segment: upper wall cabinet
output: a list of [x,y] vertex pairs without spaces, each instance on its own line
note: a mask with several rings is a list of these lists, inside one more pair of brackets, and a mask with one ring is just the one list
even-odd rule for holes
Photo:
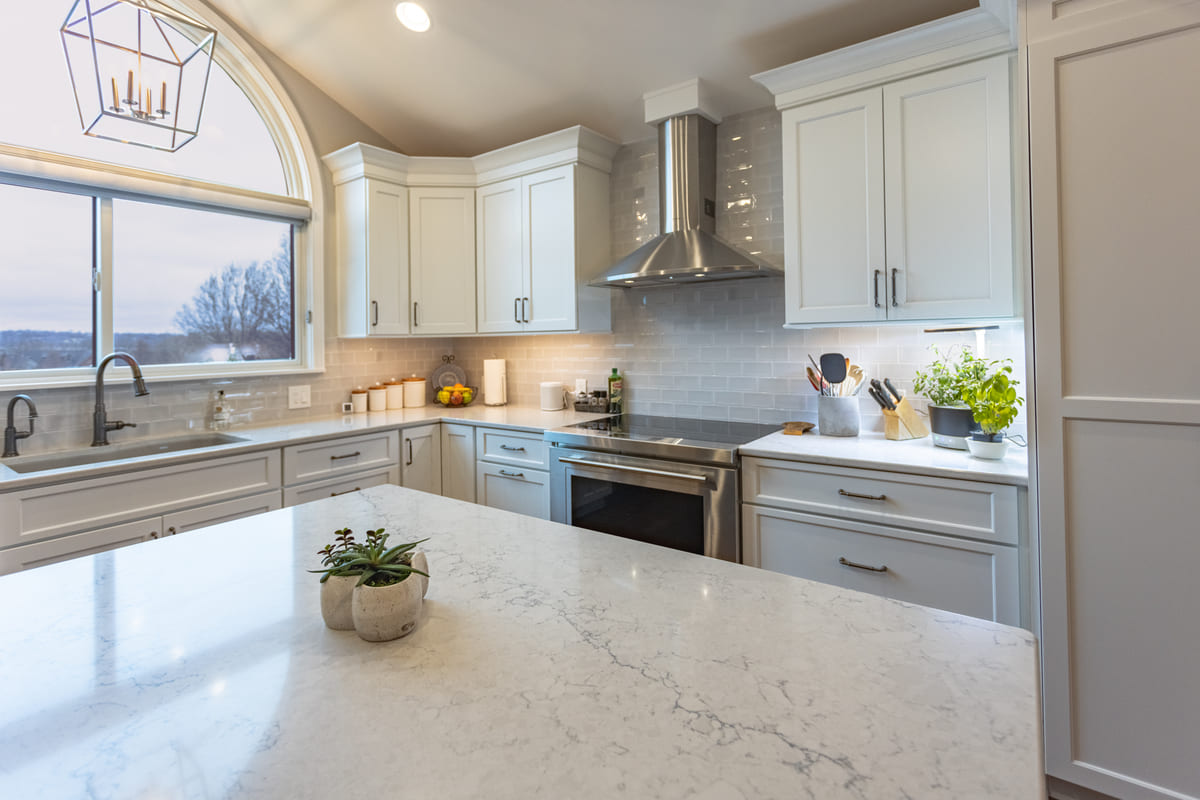
[[344,337],[598,330],[609,328],[610,291],[586,287],[586,281],[610,262],[608,180],[616,144],[586,129],[576,127],[471,158],[413,158],[360,143],[325,156],[337,190],[339,334]]
[[1010,75],[1012,42],[1005,20],[997,18],[994,2],[984,7],[754,77],[775,93],[782,117],[785,227],[785,324],[798,326],[912,320],[935,320],[1010,316],[1014,313],[1013,152]]
[[607,265],[610,259],[608,197],[608,175],[585,165],[565,165],[490,184],[477,191],[476,229],[479,333],[541,332],[609,329],[610,290],[586,286],[586,281]]

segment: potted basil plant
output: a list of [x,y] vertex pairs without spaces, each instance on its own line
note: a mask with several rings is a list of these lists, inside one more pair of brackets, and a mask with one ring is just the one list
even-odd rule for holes
[[928,411],[933,442],[938,446],[962,450],[967,449],[966,439],[978,428],[970,409],[963,400],[963,393],[970,386],[976,385],[988,375],[992,362],[977,357],[966,346],[956,353],[954,347],[944,353],[933,347],[936,358],[931,364],[915,373],[913,382],[914,392],[930,400]]
[[962,398],[971,410],[974,419],[979,425],[981,430],[973,433],[966,445],[974,457],[985,459],[999,459],[1004,457],[1007,447],[1005,432],[1015,419],[1024,400],[1016,391],[1017,382],[1011,378],[1012,368],[1011,364],[1002,364],[992,373],[979,382],[964,388]]

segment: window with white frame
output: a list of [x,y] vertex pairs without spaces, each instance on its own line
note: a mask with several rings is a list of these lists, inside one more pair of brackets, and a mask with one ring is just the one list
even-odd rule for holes
[[87,382],[99,357],[118,349],[133,354],[151,377],[187,378],[294,371],[320,367],[319,343],[310,323],[316,281],[309,168],[292,114],[250,60],[219,35],[199,136],[175,154],[82,135],[58,31],[72,2],[27,4],[5,14],[8,44],[0,53],[0,73],[26,76],[12,85],[5,102],[23,113],[0,114],[0,384],[34,387]]

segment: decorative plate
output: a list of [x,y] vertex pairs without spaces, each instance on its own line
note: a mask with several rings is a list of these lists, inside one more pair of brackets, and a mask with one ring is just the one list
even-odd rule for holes
[[466,373],[462,368],[454,364],[454,355],[442,355],[443,365],[435,369],[430,379],[433,386],[438,388],[451,387],[457,384],[466,385]]

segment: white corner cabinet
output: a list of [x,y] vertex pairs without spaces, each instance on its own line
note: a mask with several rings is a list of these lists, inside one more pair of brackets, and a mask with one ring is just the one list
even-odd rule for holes
[[742,459],[742,544],[744,564],[1011,625],[1029,624],[1022,603],[1020,503],[1016,486],[761,458]]
[[[609,264],[608,177],[616,144],[584,128],[576,127],[471,158],[415,158],[363,144],[351,145],[324,157],[336,188],[338,331],[344,337],[551,332],[609,329],[610,291],[588,287],[585,282]],[[511,196],[496,189],[510,185]]]
[[1017,291],[1014,266],[1012,92],[1012,36],[987,9],[978,9],[754,76],[775,94],[782,118],[785,261],[785,324],[798,326],[1003,317],[1013,316]]
[[586,165],[570,164],[482,186],[477,193],[476,228],[478,300],[478,328],[480,333],[502,333],[605,330],[611,327],[610,310],[611,290],[586,286],[586,282],[607,266],[610,258],[609,233],[608,174]]

